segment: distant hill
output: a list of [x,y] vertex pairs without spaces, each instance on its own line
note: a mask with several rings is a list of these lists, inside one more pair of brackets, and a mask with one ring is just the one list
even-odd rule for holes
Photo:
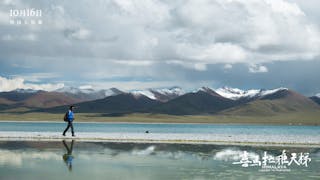
[[96,91],[92,89],[81,89],[69,87],[64,88],[54,91],[49,92],[47,91],[43,91],[18,89],[13,91],[7,92],[0,92],[0,110],[4,110],[20,108],[38,109],[41,108],[48,108],[73,104],[81,102],[88,101],[105,98],[106,96],[110,96],[119,94],[123,92],[115,88],[113,88],[106,90],[102,90]]
[[13,91],[7,92],[0,92],[0,103],[3,104],[11,104],[25,100],[37,93],[40,91],[26,90],[18,89]]
[[[129,93],[124,93],[113,96],[110,96],[103,99],[73,104],[76,108],[76,111],[83,113],[104,113],[108,114],[127,113],[144,111],[149,108],[154,106],[160,103],[160,102],[151,99],[143,95],[137,95]],[[61,113],[65,111],[67,107],[65,106],[60,106],[58,107],[46,109],[43,111],[48,112]]]
[[68,96],[63,93],[55,92],[38,91],[32,92],[25,92],[14,91],[10,92],[4,92],[0,93],[0,109],[2,110],[19,108],[23,107],[28,108],[49,108],[51,107],[65,105],[80,102],[80,100],[73,98]]
[[86,89],[82,89],[71,87],[65,87],[54,91],[57,92],[63,93],[69,97],[76,99],[82,102],[87,101],[102,99],[109,96],[112,96],[120,94],[124,92],[116,88],[105,89],[101,90],[95,90],[90,88]]
[[151,112],[156,113],[160,113],[178,115],[204,114],[212,114],[231,107],[235,105],[235,101],[230,99],[225,98],[213,91],[212,89],[208,88],[201,88],[199,91],[185,94],[168,102],[161,104],[150,109]]
[[35,108],[33,107],[42,108],[46,108],[64,105],[73,104],[81,101],[82,100],[78,99],[65,95],[67,94],[56,92],[48,92],[40,91],[38,92],[26,99],[20,102],[21,104],[22,102],[23,106],[30,107]]
[[150,89],[150,92],[154,94],[155,98],[159,101],[164,102],[166,102],[176,98],[184,94],[184,92],[181,88],[177,87],[172,87],[174,88],[164,89]]
[[87,113],[100,113],[108,116],[121,115],[131,113],[147,113],[177,115],[210,115],[214,114],[225,115],[254,116],[267,116],[279,114],[316,112],[320,111],[319,101],[319,97],[316,96],[309,98],[286,88],[280,88],[269,90],[260,89],[243,91],[239,89],[225,87],[214,90],[207,87],[203,87],[193,92],[185,93],[181,88],[175,87],[167,89],[156,89],[138,90],[126,92],[113,88],[105,90],[82,89],[74,88],[66,88],[51,92],[27,90],[17,90],[9,92],[0,92],[0,111],[13,112],[17,110],[21,111],[36,112],[64,113],[69,105],[76,105],[76,112]]
[[255,100],[248,103],[243,104],[224,111],[220,112],[220,114],[235,115],[244,115],[248,116],[253,115],[267,116],[284,113],[299,112],[304,112],[319,111],[320,107],[310,99],[291,90],[285,89],[279,89],[279,90],[261,97]]
[[148,98],[162,102],[166,102],[178,97],[184,94],[184,92],[181,88],[177,87],[174,87],[170,88],[153,89],[141,90],[135,90],[128,93],[136,94],[140,94],[148,97]]
[[9,105],[17,103],[16,102],[6,98],[0,97],[0,105]]

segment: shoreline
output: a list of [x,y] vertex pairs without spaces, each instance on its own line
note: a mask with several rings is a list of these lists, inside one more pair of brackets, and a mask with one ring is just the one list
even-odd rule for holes
[[72,137],[69,135],[63,137],[60,133],[54,132],[27,132],[5,131],[0,131],[0,141],[54,141],[71,140],[71,139],[82,142],[117,142],[122,143],[126,142],[137,143],[163,143],[186,144],[206,144],[229,145],[240,145],[263,146],[291,146],[298,147],[303,146],[303,147],[307,146],[320,147],[320,136],[303,136],[291,135],[287,136],[279,135],[271,135],[267,137],[260,135],[241,135],[219,134],[198,134],[166,133],[86,133],[80,132],[76,134],[76,137]]
[[[221,122],[213,123],[201,122],[197,123],[187,122],[135,122],[121,121],[117,122],[113,121],[77,121],[74,123],[84,123],[93,124],[97,123],[108,124],[188,124],[193,125],[191,124],[200,125],[245,125],[253,125],[253,126],[257,125],[276,126],[320,126],[320,125],[304,124],[294,124],[290,123],[286,124],[280,124],[272,123],[268,124],[258,123],[225,123]],[[22,120],[24,121],[14,120],[0,120],[0,124],[2,122],[8,123],[12,122],[13,123],[20,123],[18,122],[25,123],[67,123],[63,121],[59,121],[51,120],[53,121],[43,120],[34,120],[28,121]]]
[[[135,113],[118,116],[107,116],[102,113],[83,113],[77,112],[75,121],[78,123],[86,122],[87,123],[91,122],[96,123],[132,123],[137,124],[141,123],[160,124],[164,123],[169,124],[236,124],[249,125],[253,124],[264,125],[275,125],[279,126],[286,125],[294,125],[301,126],[299,125],[312,126],[320,126],[320,122],[318,117],[320,116],[320,110],[319,113],[301,113],[279,114],[272,115],[268,116],[256,115],[222,115],[218,114],[210,115],[176,115],[144,113]],[[20,122],[24,121],[33,122],[63,122],[62,115],[61,113],[57,114],[58,113],[30,112],[31,113],[23,112],[2,112],[1,115],[0,121],[4,122],[9,121]]]

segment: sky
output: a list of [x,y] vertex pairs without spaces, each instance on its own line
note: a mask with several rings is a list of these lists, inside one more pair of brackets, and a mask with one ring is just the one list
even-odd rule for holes
[[[320,92],[320,1],[316,0],[172,0],[56,0],[2,0],[0,4],[0,91],[8,91],[20,88],[52,90],[67,86],[100,89],[115,87],[124,90],[131,90],[153,88],[163,88],[176,86],[189,90],[205,86],[216,88],[225,86],[243,89],[271,89],[281,87],[286,87],[310,96]],[[41,17],[10,16],[10,10],[23,10],[25,9],[41,10]],[[40,20],[43,24],[29,24],[36,20]],[[19,19],[29,23],[17,25]]]

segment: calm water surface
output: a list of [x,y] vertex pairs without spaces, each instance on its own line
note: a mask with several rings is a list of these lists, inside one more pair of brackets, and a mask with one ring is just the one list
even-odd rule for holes
[[[159,144],[82,142],[67,140],[68,141],[54,142],[10,141],[0,141],[0,180],[33,180],[70,179],[79,180],[112,179],[131,179],[135,180],[154,179],[252,179],[320,179],[320,148],[248,146],[214,145]],[[138,133],[147,130],[154,133],[182,133],[251,134],[268,135],[272,134],[287,135],[320,135],[320,126],[266,126],[262,125],[198,124],[137,124],[115,123],[79,123],[75,122],[75,132],[131,132]],[[257,157],[262,158],[265,151],[273,158],[282,154],[285,149],[289,159],[292,153],[308,153],[311,161],[307,161],[307,166],[293,164],[286,169],[270,171],[263,171],[261,166],[242,167],[241,164],[233,164],[242,161],[245,150],[250,158]],[[65,123],[13,122],[0,122],[0,131],[37,132],[61,132],[65,127]]]
[[[320,126],[293,126],[285,125],[281,126],[271,125],[243,125],[221,124],[156,124],[138,123],[140,124],[124,123],[79,123],[75,122],[74,125],[76,132],[124,132],[128,133],[132,132],[137,133],[144,132],[147,130],[154,133],[204,133],[227,134],[249,134],[268,135],[272,134],[287,135],[320,135]],[[40,122],[0,122],[0,131],[13,131],[36,132],[60,132],[64,129],[66,124],[62,122],[63,123],[52,122],[48,123]]]
[[[69,140],[58,142],[48,142],[0,141],[0,179],[25,180],[38,180],[65,179],[84,180],[107,179],[131,179],[129,180],[160,179],[250,179],[320,179],[319,169],[320,165],[320,148],[271,147],[263,147],[219,145],[197,145],[175,144],[153,144],[97,142],[78,142]],[[242,167],[241,164],[232,164],[240,161],[245,150],[251,156],[262,155],[265,150],[272,156],[280,156],[285,148],[287,154],[305,152],[309,153],[310,162],[307,163],[308,167],[293,164],[288,167],[289,171],[278,171],[263,172],[261,166],[249,167]]]

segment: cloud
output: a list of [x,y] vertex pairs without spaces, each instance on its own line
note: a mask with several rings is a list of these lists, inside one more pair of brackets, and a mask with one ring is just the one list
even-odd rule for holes
[[68,38],[79,40],[84,40],[89,38],[91,34],[92,33],[88,30],[83,28],[80,28],[76,29],[65,29],[64,31],[64,35]]
[[79,89],[92,89],[94,87],[91,85],[83,85],[79,86]]
[[244,49],[239,46],[233,44],[227,43],[214,43],[216,44],[212,44],[204,46],[188,44],[179,44],[177,47],[177,51],[179,55],[185,59],[189,59],[198,61],[202,61],[208,63],[214,63],[227,62],[231,63],[242,62],[246,59],[246,53]]
[[48,84],[50,83],[43,84],[39,84],[25,83],[25,80],[22,78],[14,78],[10,79],[3,77],[0,76],[0,92],[13,91],[11,90],[20,89],[24,89],[41,90],[50,91],[58,89],[64,87],[64,84],[60,83],[56,84]]
[[123,60],[114,60],[113,62],[117,64],[125,65],[134,66],[149,66],[153,64],[153,61],[141,60],[129,60],[131,61]]
[[4,35],[0,38],[4,41],[35,41],[39,38],[34,34],[30,33],[28,34],[16,35],[6,34],[8,35]]
[[232,69],[233,65],[232,67],[232,64],[225,64],[223,68],[226,69]]
[[0,149],[1,156],[0,157],[0,165],[7,165],[16,167],[20,167],[25,164],[23,163],[28,163],[28,161],[36,159],[45,160],[55,160],[57,161],[62,159],[61,155],[53,152],[39,152],[25,151],[23,152],[15,150],[16,151],[12,150]]
[[213,84],[213,81],[204,81],[206,80],[200,81],[196,81],[198,82],[183,80],[179,80],[179,82],[173,79],[174,80],[160,81],[140,81],[136,80],[124,81],[110,81],[98,82],[92,83],[92,87],[95,89],[104,89],[114,87],[118,88],[121,90],[127,91],[134,90],[140,90],[152,88],[158,89],[156,88],[163,88],[174,87],[178,86],[186,90],[192,90],[196,87],[208,86]]
[[266,3],[270,5],[272,10],[275,12],[279,13],[283,13],[285,15],[297,15],[295,16],[305,15],[296,3],[290,3],[283,0],[266,0]]
[[194,66],[195,69],[199,71],[203,71],[207,70],[207,68],[206,64],[202,63],[195,63]]
[[179,60],[168,60],[170,61],[166,61],[166,64],[170,65],[171,64],[183,66],[185,68],[191,69],[199,71],[206,71],[207,69],[207,65],[206,63],[198,62],[192,62],[188,61],[186,62]]
[[[38,83],[43,81],[44,80],[55,78],[60,76],[55,73],[29,73],[27,74],[11,75],[10,77],[17,79],[22,79],[29,82],[36,82]],[[16,65],[15,63],[14,66],[15,67],[20,67],[24,68],[26,67]]]
[[249,67],[249,72],[252,73],[264,73],[268,72],[268,68],[266,66],[254,64],[251,64]]
[[[131,0],[110,0],[94,2],[88,2],[84,0],[72,0],[68,1],[59,0],[55,1],[22,1],[18,3],[11,1],[0,6],[1,35],[0,40],[0,68],[3,76],[8,77],[19,74],[24,80],[24,74],[32,72],[52,72],[60,75],[55,80],[45,79],[51,83],[58,79],[60,81],[81,84],[101,83],[106,78],[114,78],[117,83],[117,77],[132,77],[132,81],[139,77],[152,78],[156,87],[172,79],[176,85],[188,81],[208,82],[212,84],[216,82],[239,82],[239,77],[245,76],[242,81],[256,79],[256,86],[260,85],[256,77],[258,72],[274,72],[275,67],[270,65],[280,62],[293,63],[298,62],[302,64],[307,61],[316,64],[320,56],[320,14],[318,10],[319,1],[285,0],[198,0],[174,1],[152,0],[141,1]],[[43,25],[37,26],[13,26],[8,23],[6,18],[11,8],[19,8],[34,7],[43,11]],[[5,68],[8,62],[31,68],[23,70],[19,67]],[[302,75],[292,72],[292,77],[302,77]],[[269,73],[260,73],[259,77],[263,75],[273,77]],[[297,82],[289,81],[301,87]],[[305,79],[312,79],[309,74]],[[127,86],[125,81],[121,87]],[[313,84],[317,84],[315,79]]]
[[[231,60],[244,63],[253,62],[260,63],[281,60],[310,59],[319,54],[319,29],[314,23],[309,21],[297,4],[287,2],[282,0],[248,1],[239,0],[231,1],[216,1],[202,0],[200,1],[189,1],[182,6],[177,10],[180,18],[182,19],[184,27],[187,36],[184,36],[184,41],[190,41],[192,45],[199,44],[208,48],[208,51],[214,55],[220,55],[227,58],[221,58],[218,62],[226,62],[230,61],[230,55],[237,54]],[[238,47],[225,51],[215,51],[211,48],[221,43],[225,43],[232,47]],[[211,58],[211,63],[216,63],[216,58]],[[204,55],[200,59],[204,60],[208,56]]]
[[4,24],[2,25],[8,24],[10,19],[9,16],[9,12],[1,12],[0,10],[0,24]]
[[[105,2],[88,3],[83,1],[53,2],[49,5],[43,1],[40,5],[46,15],[43,21],[48,23],[39,28],[27,28],[25,33],[30,34],[37,32],[36,40],[41,41],[33,46],[38,51],[30,51],[30,47],[26,44],[15,44],[15,49],[25,56],[34,56],[64,58],[71,56],[75,58],[89,57],[93,62],[97,58],[102,58],[106,61],[121,60],[132,62],[132,60],[151,61],[168,61],[172,60],[187,61],[193,63],[208,64],[227,63],[231,64],[238,63],[263,63],[281,60],[285,61],[298,60],[309,60],[320,54],[320,36],[318,24],[309,20],[304,11],[300,8],[299,4],[282,0],[255,0],[249,1],[241,0],[225,1],[215,0],[205,0],[178,2],[154,0],[146,1],[122,1],[110,0]],[[2,31],[8,36],[4,40],[19,36],[24,33],[8,24]],[[11,51],[5,47],[8,56],[16,56],[16,52]],[[31,2],[23,2],[29,6],[36,6]],[[44,44],[50,41],[50,46]],[[111,37],[112,41],[105,41]],[[79,40],[84,41],[79,44]]]

